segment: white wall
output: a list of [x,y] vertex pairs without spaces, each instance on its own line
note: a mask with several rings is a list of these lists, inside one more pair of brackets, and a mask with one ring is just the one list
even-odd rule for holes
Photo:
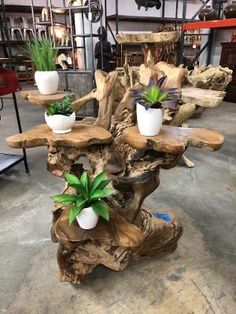
[[[136,0],[120,0],[118,1],[119,5],[119,14],[122,15],[143,16],[152,16],[160,17],[161,15],[162,9],[158,10],[155,9],[157,8],[149,8],[146,12],[144,7],[142,7],[138,11],[138,7],[135,1]],[[193,17],[192,16],[192,12],[195,12],[201,5],[202,4],[200,0],[188,0],[187,11],[187,18]],[[165,10],[166,14],[166,16],[171,17],[175,17],[175,1],[171,0],[166,0]],[[115,0],[107,0],[107,9],[108,15],[116,14],[115,13]],[[183,2],[179,0],[179,4],[178,15],[180,18],[182,15],[182,6]]]

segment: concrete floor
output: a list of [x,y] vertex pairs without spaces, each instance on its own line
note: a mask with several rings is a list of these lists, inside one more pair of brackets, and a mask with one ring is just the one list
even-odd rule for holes
[[[206,111],[200,119],[191,120],[189,125],[213,128],[225,134],[225,144],[221,150],[213,153],[196,149],[188,149],[188,155],[196,164],[195,169],[188,169],[180,165],[173,169],[161,172],[161,186],[147,200],[147,204],[155,209],[173,210],[183,220],[184,232],[176,252],[168,256],[151,258],[132,265],[120,274],[99,266],[78,288],[67,283],[60,283],[57,276],[56,245],[51,242],[49,232],[51,217],[50,210],[52,206],[50,196],[61,191],[63,184],[61,179],[53,176],[46,171],[46,148],[37,148],[28,150],[28,156],[31,173],[30,177],[25,176],[23,164],[20,164],[0,177],[0,313],[27,314],[68,314],[72,313],[89,314],[117,314],[142,313],[173,314],[236,313],[236,171],[235,155],[236,145],[236,104],[224,103],[218,108]],[[17,132],[13,107],[8,103],[4,109],[0,123],[0,151],[20,153],[20,151],[10,150],[4,143],[4,138]],[[44,121],[42,108],[30,105],[20,100],[19,105],[24,130]]]

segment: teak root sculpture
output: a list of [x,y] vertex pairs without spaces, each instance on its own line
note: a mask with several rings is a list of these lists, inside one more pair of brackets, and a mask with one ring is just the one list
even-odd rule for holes
[[[53,210],[53,221],[51,230],[52,240],[59,243],[57,256],[61,280],[73,283],[79,283],[83,277],[92,272],[97,265],[101,264],[115,271],[120,271],[127,267],[131,261],[157,254],[166,254],[174,251],[183,230],[181,223],[171,212],[167,214],[168,219],[164,219],[156,213],[152,213],[143,203],[146,197],[156,190],[159,184],[159,169],[174,167],[188,146],[202,147],[214,150],[219,149],[223,142],[223,136],[216,132],[206,129],[179,128],[172,126],[163,126],[159,135],[152,137],[145,137],[140,135],[135,124],[135,115],[130,106],[127,93],[119,103],[112,100],[118,97],[117,91],[123,86],[115,84],[117,77],[117,72],[105,73],[97,70],[96,77],[97,88],[84,97],[74,102],[74,109],[78,110],[91,99],[97,99],[99,103],[99,110],[97,119],[88,119],[77,123],[70,134],[54,135],[46,125],[40,125],[29,131],[8,138],[7,143],[13,148],[43,146],[48,146],[48,170],[55,175],[61,176],[66,172],[70,172],[80,175],[83,170],[87,169],[92,177],[103,170],[107,171],[112,181],[113,188],[117,191],[115,195],[107,199],[110,209],[110,222],[100,219],[97,226],[92,230],[82,230],[75,221],[70,227],[67,220],[68,209],[62,205],[55,206]],[[85,155],[89,163],[81,164],[79,159]],[[74,189],[66,187],[67,193],[74,193]]]

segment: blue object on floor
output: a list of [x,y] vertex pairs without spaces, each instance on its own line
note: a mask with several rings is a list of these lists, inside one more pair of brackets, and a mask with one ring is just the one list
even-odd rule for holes
[[153,216],[157,218],[161,219],[167,222],[170,222],[171,220],[171,218],[169,214],[165,213],[153,213]]

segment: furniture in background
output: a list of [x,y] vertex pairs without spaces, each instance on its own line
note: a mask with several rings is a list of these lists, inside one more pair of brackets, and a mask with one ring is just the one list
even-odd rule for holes
[[226,43],[221,43],[222,47],[221,57],[220,61],[220,65],[229,67],[233,71],[232,80],[230,84],[228,86],[226,90],[226,95],[224,99],[226,101],[228,101],[236,103],[236,42],[224,42]]
[[[21,87],[19,84],[16,73],[12,71],[0,68],[0,112],[3,108],[4,106],[4,99],[12,99],[13,101],[19,133],[22,133],[22,130],[20,118],[17,102],[16,95],[15,93],[21,89]],[[25,170],[27,174],[29,174],[29,170],[27,160],[26,152],[24,148],[22,150],[23,154],[21,155],[17,155],[2,153],[0,153],[0,174],[4,172],[10,168],[13,167],[20,162],[23,161],[25,166]],[[5,96],[10,94],[13,96],[11,97],[5,97]],[[6,60],[3,61],[6,62]]]

